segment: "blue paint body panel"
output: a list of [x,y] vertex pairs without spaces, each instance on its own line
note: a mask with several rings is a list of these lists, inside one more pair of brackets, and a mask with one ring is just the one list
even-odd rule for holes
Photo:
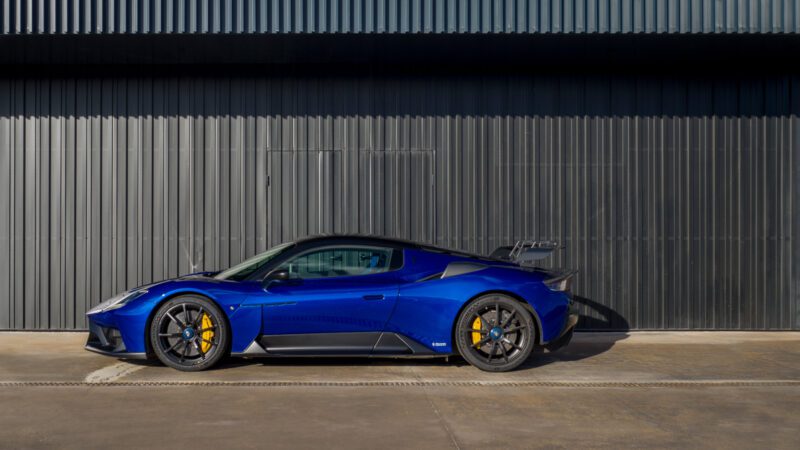
[[[508,262],[475,258],[460,254],[439,252],[423,248],[403,248],[403,265],[395,270],[376,274],[275,282],[265,288],[260,281],[240,281],[218,280],[204,274],[191,275],[142,287],[148,292],[117,309],[88,315],[89,320],[98,326],[119,329],[127,352],[140,353],[147,351],[146,341],[149,321],[160,304],[173,297],[185,294],[202,295],[217,303],[231,325],[231,353],[243,353],[260,335],[373,332],[393,332],[412,339],[435,354],[454,354],[453,329],[459,313],[471,299],[486,293],[497,292],[513,296],[529,304],[540,329],[540,343],[545,343],[559,337],[567,323],[570,301],[568,293],[550,290],[544,283],[545,273],[523,269]],[[451,262],[470,262],[484,266],[480,270],[443,279],[438,277]]]
[[383,330],[397,302],[398,284],[397,272],[388,272],[379,274],[291,281],[272,285],[260,293],[249,298],[247,302],[263,305],[262,324],[262,333],[270,335],[279,334],[327,333],[344,332],[379,332]]

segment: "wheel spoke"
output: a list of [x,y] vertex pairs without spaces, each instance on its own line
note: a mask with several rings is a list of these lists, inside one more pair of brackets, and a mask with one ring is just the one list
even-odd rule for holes
[[489,332],[488,330],[471,328],[466,330],[467,333],[475,333],[488,334]]
[[480,315],[478,315],[479,320],[480,318],[481,324],[482,329],[484,325],[485,324],[487,329],[491,329],[491,324]]
[[177,348],[180,343],[184,342],[183,340],[179,340],[165,351],[165,353],[168,353]]
[[181,328],[186,328],[186,324],[185,324],[174,316],[168,311],[166,314],[167,316]]
[[492,345],[492,346],[488,354],[487,362],[490,362],[492,358],[493,357],[497,346],[497,342],[493,342]]
[[503,331],[506,333],[512,333],[517,331],[523,329],[527,328],[527,326],[523,325],[522,325]]
[[196,328],[200,325],[201,320],[204,313],[204,311],[202,307],[201,306],[196,317],[192,324],[193,327]]
[[205,360],[206,357],[204,352],[202,351],[201,346],[202,345],[198,344],[197,340],[193,340],[192,342],[203,360]]
[[191,318],[187,310],[186,303],[183,303],[182,306],[183,311],[184,315],[184,319],[187,326],[192,323]]
[[189,342],[187,341],[182,352],[180,360],[180,363],[183,363],[185,359],[188,354],[189,344]]
[[521,351],[522,349],[523,348],[519,346],[507,338],[505,338],[504,337],[503,342],[507,343],[516,349]]
[[201,337],[200,339],[201,341],[209,344],[213,346],[216,346],[217,344],[216,342],[212,341],[209,340]]
[[502,342],[498,344],[503,356],[506,363],[508,363],[509,360],[508,357],[506,350]]
[[496,302],[495,307],[495,316],[494,325],[496,326],[500,324],[501,317],[501,313],[500,304]]
[[481,347],[484,344],[490,340],[492,338],[489,336],[485,337],[487,338],[482,339],[473,345],[477,348]]
[[205,328],[198,330],[197,329],[197,333],[204,333],[204,332],[216,330],[217,326],[215,325],[210,326],[212,327]]
[[504,328],[510,324],[512,320],[516,313],[516,310],[513,310],[505,321],[501,324],[501,328]]
[[159,333],[159,337],[180,337],[182,333],[178,332],[176,333]]

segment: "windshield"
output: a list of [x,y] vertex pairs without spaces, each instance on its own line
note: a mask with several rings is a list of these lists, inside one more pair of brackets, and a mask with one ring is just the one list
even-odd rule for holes
[[245,279],[268,262],[272,260],[286,250],[294,246],[294,242],[289,242],[272,248],[265,252],[255,256],[220,273],[214,276],[215,279],[225,280],[240,281]]

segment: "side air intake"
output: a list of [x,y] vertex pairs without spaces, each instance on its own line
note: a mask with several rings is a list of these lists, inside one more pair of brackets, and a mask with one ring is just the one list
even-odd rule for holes
[[449,264],[441,276],[442,279],[474,272],[484,269],[486,266],[481,264],[465,262],[454,262]]

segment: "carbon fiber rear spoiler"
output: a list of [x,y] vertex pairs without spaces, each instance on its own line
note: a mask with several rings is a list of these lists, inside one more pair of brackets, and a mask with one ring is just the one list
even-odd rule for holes
[[554,250],[560,248],[557,242],[551,241],[520,240],[513,246],[506,246],[497,248],[490,256],[490,257],[515,263],[522,265],[527,265],[545,258],[549,256]]

